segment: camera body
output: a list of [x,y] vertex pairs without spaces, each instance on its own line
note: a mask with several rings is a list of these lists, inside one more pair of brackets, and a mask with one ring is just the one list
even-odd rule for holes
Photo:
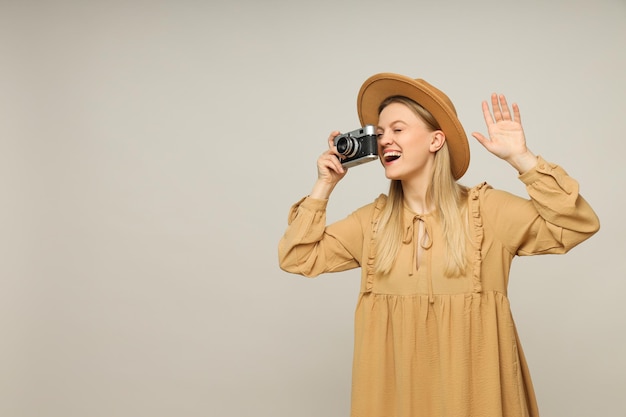
[[376,131],[374,125],[367,125],[363,127],[334,137],[334,143],[339,153],[345,158],[341,160],[342,166],[348,168],[378,159],[378,151]]

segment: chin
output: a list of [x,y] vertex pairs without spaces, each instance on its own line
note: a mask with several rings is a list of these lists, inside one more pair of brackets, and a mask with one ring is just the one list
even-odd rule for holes
[[400,180],[400,178],[398,175],[388,171],[389,170],[385,170],[385,175],[387,179],[392,180]]

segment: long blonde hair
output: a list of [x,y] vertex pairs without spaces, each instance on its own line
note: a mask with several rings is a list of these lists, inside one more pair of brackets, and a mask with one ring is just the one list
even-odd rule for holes
[[[441,221],[445,243],[446,252],[445,261],[445,275],[450,277],[463,275],[467,266],[466,252],[467,220],[467,199],[468,189],[457,183],[452,174],[450,166],[450,153],[446,142],[435,154],[432,178],[426,196],[428,204],[433,203],[436,208],[436,214]],[[382,208],[377,228],[377,257],[375,267],[376,273],[387,274],[391,271],[400,249],[403,235],[403,220],[404,194],[401,181],[397,180],[391,180],[388,197],[386,205]],[[411,99],[401,96],[393,96],[382,102],[378,110],[379,114],[388,105],[392,103],[401,103],[413,110],[418,117],[423,120],[431,131],[441,130],[436,120],[426,109]]]

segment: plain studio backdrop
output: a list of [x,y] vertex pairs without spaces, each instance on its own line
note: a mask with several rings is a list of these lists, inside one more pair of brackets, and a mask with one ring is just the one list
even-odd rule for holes
[[[308,279],[279,270],[276,245],[285,229],[289,206],[310,191],[316,176],[315,162],[331,131],[357,129],[356,96],[362,81],[377,72],[395,72],[426,79],[450,95],[467,132],[486,132],[480,103],[496,91],[519,104],[530,149],[569,171],[602,220],[602,231],[566,255],[516,259],[509,288],[513,312],[532,374],[543,417],[626,416],[626,310],[625,225],[626,4],[625,0],[524,1],[219,1],[3,1],[0,7],[0,415],[9,417],[264,416],[270,417],[347,416],[349,412],[353,316],[359,285],[358,270]],[[336,189],[329,205],[328,220],[338,220],[388,189],[378,162],[354,168]],[[525,197],[525,190],[513,169],[487,152],[471,137],[472,162],[461,182],[471,186],[483,181]]]

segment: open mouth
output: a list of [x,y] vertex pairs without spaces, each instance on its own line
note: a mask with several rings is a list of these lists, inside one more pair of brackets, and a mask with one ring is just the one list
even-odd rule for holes
[[401,157],[401,153],[396,151],[390,151],[392,152],[388,152],[383,155],[383,158],[385,162],[391,162],[396,160]]

